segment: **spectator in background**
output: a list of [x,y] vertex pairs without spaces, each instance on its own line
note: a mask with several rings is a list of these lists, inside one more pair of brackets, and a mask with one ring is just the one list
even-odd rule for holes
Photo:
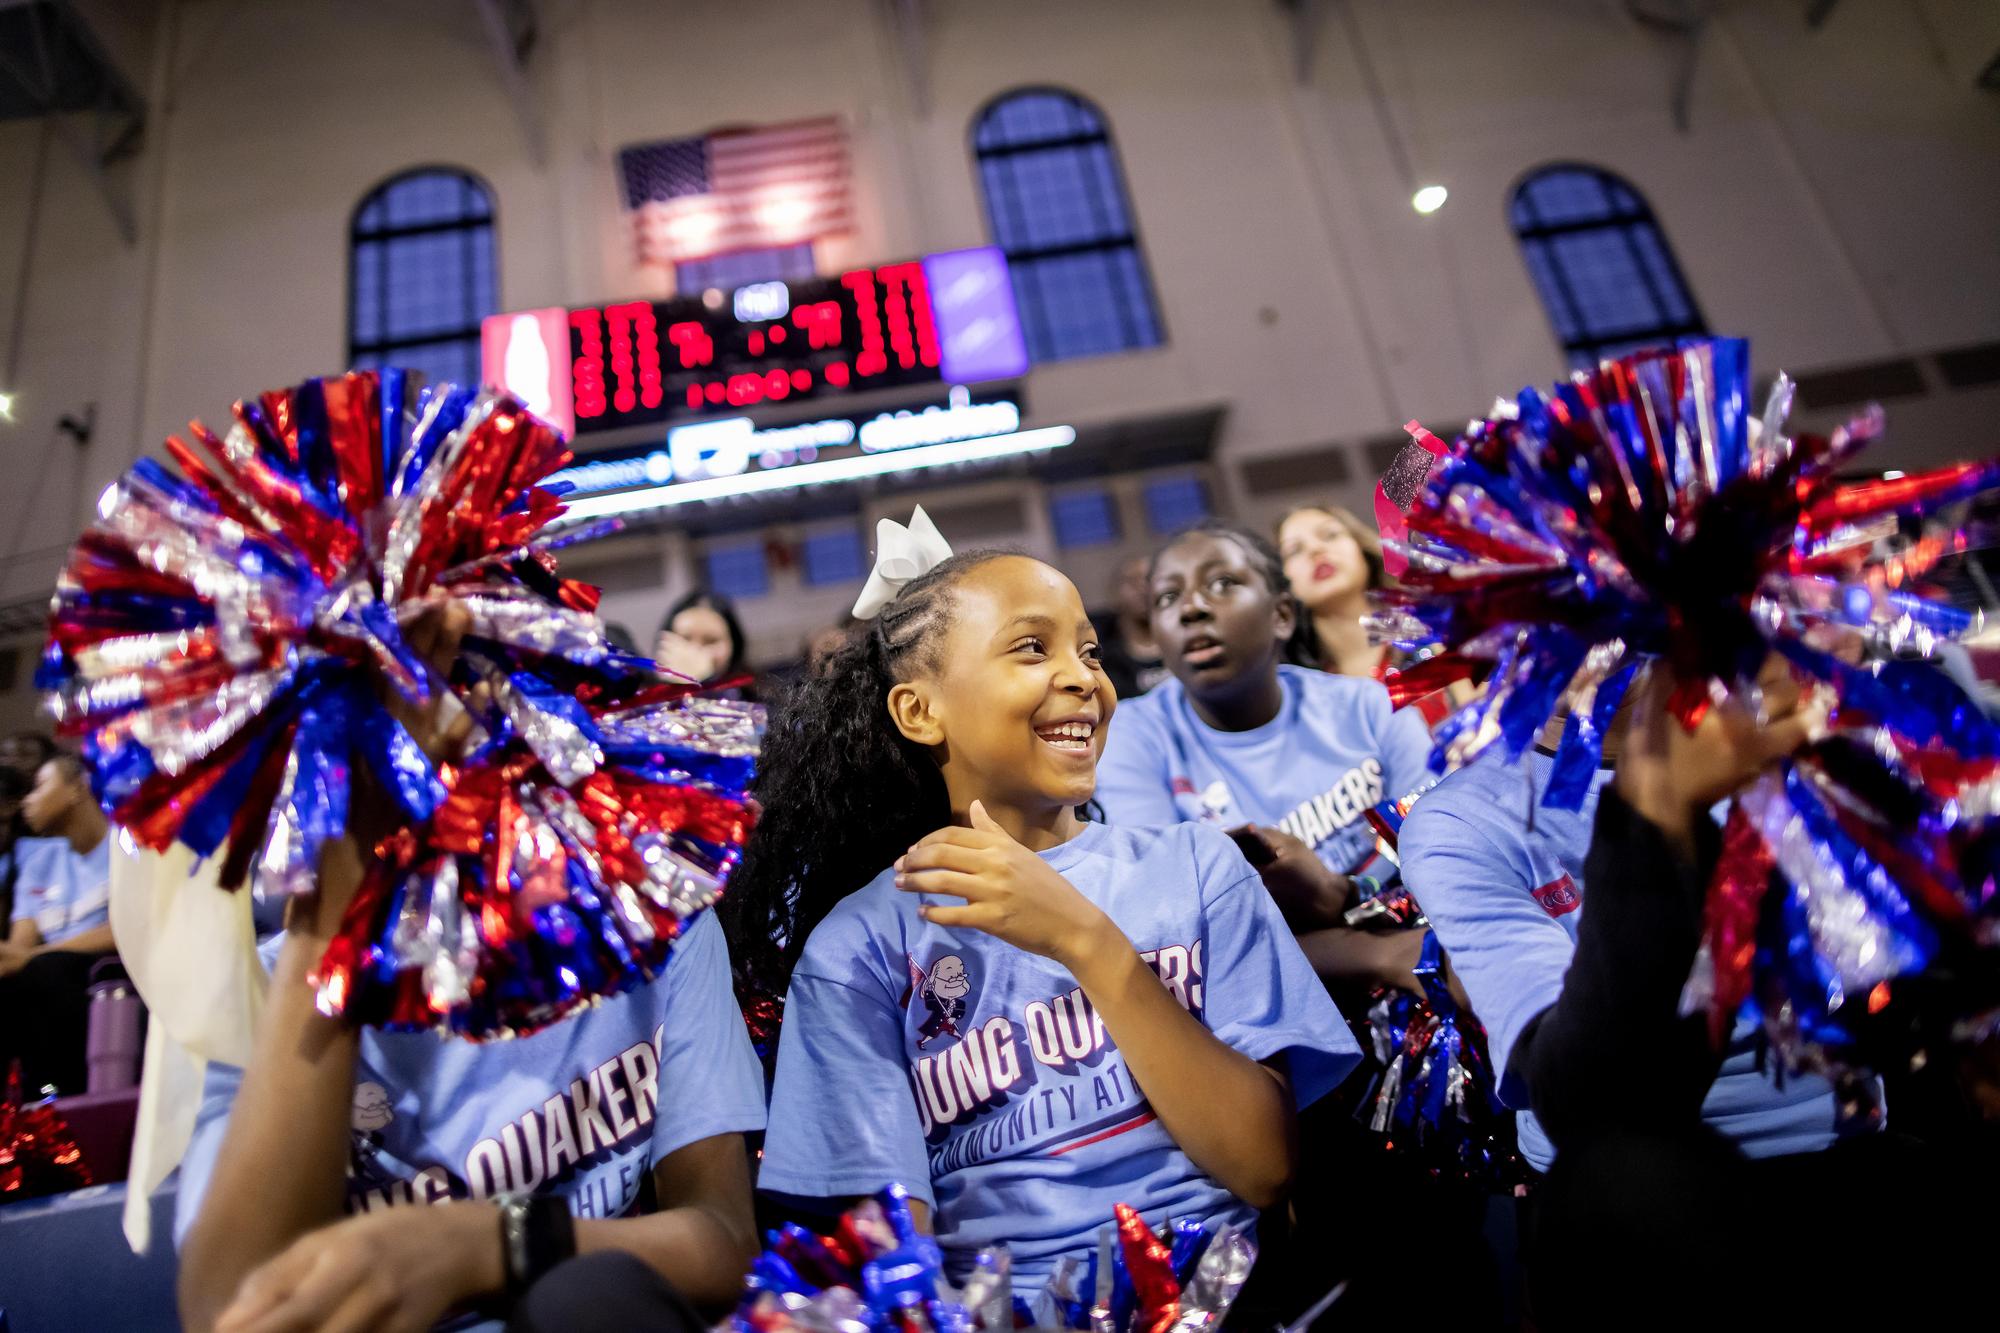
[[[1281,521],[1275,534],[1286,580],[1307,615],[1298,641],[1313,664],[1330,673],[1387,681],[1409,663],[1404,656],[1371,641],[1363,620],[1370,609],[1368,594],[1388,584],[1378,532],[1342,506],[1316,503],[1292,509]],[[1435,726],[1463,696],[1441,690],[1411,702],[1429,726]]]
[[1100,633],[1100,661],[1120,700],[1135,697],[1152,689],[1169,675],[1152,628],[1149,576],[1150,557],[1134,556],[1120,566],[1114,589],[1114,608],[1109,614],[1095,613],[1092,618]]
[[[661,665],[705,684],[749,674],[746,640],[731,600],[698,588],[676,602],[663,619],[653,655]],[[752,697],[753,690],[741,690],[742,697]]]
[[84,1089],[89,976],[94,963],[116,951],[109,921],[109,823],[91,793],[87,766],[75,755],[59,752],[41,766],[21,808],[26,824],[36,837],[20,840],[15,902],[8,937],[0,946],[0,1068],[20,1058],[25,1087],[31,1090],[52,1084],[66,1094]]
[[1333,673],[1364,677],[1377,676],[1387,657],[1385,648],[1371,643],[1361,621],[1368,611],[1367,593],[1387,582],[1378,535],[1342,506],[1315,504],[1292,509],[1279,523],[1276,538],[1287,581],[1310,619],[1320,668]]
[[19,867],[19,855],[23,842],[28,836],[20,811],[21,804],[31,787],[31,779],[16,769],[0,765],[0,920],[10,923]]
[[31,786],[40,767],[58,753],[58,746],[48,737],[36,732],[24,731],[0,739],[0,767],[14,769],[23,775]]
[[11,924],[20,864],[21,843],[32,836],[23,819],[21,806],[32,787],[37,770],[56,752],[56,746],[49,738],[33,732],[22,732],[0,739],[0,923]]

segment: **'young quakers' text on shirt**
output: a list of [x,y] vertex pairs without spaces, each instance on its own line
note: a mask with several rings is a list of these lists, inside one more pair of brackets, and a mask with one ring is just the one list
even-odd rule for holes
[[1097,799],[1110,823],[1152,826],[1194,820],[1227,829],[1251,823],[1280,828],[1310,845],[1329,868],[1345,875],[1365,868],[1380,875],[1386,863],[1373,862],[1376,835],[1364,816],[1376,804],[1408,795],[1430,782],[1428,731],[1415,710],[1394,710],[1384,687],[1376,681],[1281,665],[1282,706],[1273,721],[1242,733],[1218,730],[1201,721],[1179,680],[1167,680],[1143,697],[1119,705],[1098,772]]
[[[1170,1215],[1246,1225],[1254,1214],[1193,1164],[1168,1136],[1075,978],[1059,965],[974,930],[942,928],[918,916],[920,901],[957,902],[898,891],[888,870],[835,907],[805,945],[786,1006],[759,1188],[813,1199],[863,1195],[898,1181],[934,1208],[934,1228],[955,1274],[984,1246],[1004,1242],[1012,1253],[1017,1292],[1032,1299],[1060,1256],[1086,1252],[1123,1201],[1157,1224]],[[1334,1087],[1358,1060],[1358,1049],[1255,874],[1228,838],[1205,828],[1134,829],[1093,825],[1041,858],[1108,914],[1177,1000],[1222,1041],[1257,1061],[1283,1057],[1300,1106]]]
[[[681,1147],[718,1134],[757,1131],[764,1124],[763,1077],[733,993],[726,944],[712,913],[689,926],[657,980],[525,1037],[478,1044],[429,1032],[392,1033],[369,1028],[362,1033],[353,1094],[346,1203],[350,1214],[392,1206],[523,1193],[562,1195],[577,1218],[611,1218],[631,1213],[655,1164]],[[242,1072],[211,1064],[192,1141],[183,1165],[176,1220],[177,1241],[192,1223],[215,1165]],[[283,939],[266,943],[268,963]]]

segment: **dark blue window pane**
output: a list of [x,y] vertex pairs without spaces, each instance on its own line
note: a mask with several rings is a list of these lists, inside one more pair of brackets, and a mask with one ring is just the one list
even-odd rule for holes
[[1576,338],[1579,332],[1568,294],[1562,285],[1560,277],[1548,253],[1548,243],[1540,241],[1523,242],[1523,253],[1529,272],[1557,333],[1566,343]]
[[428,376],[477,384],[480,374],[480,322],[498,308],[492,203],[483,185],[461,172],[428,169],[401,176],[377,188],[357,208],[350,238],[349,363],[358,366],[400,365],[424,371]]
[[1032,360],[1049,361],[1157,345],[1164,340],[1148,273],[1140,253],[1116,154],[1101,114],[1077,97],[1051,90],[1023,90],[989,105],[975,126],[973,141],[991,234],[1008,258]]
[[697,293],[711,289],[729,290],[751,283],[812,277],[816,274],[813,244],[809,241],[792,245],[739,251],[676,264],[676,288],[681,293]]
[[1619,230],[1576,232],[1552,238],[1550,261],[1561,272],[1573,297],[1586,334],[1598,338],[1625,336],[1660,325],[1666,316],[1652,296],[1632,250]]
[[975,133],[975,147],[987,149],[1043,142],[1053,139],[1105,133],[1102,118],[1086,103],[1069,95],[1049,90],[1035,90],[1016,93],[995,104],[982,118]]
[[1013,270],[1018,301],[1037,312],[1025,321],[1032,360],[1051,361],[1156,345],[1161,342],[1138,257],[1128,248],[1084,252],[1023,261]]
[[1533,212],[1533,221],[1545,225],[1603,218],[1614,209],[1613,200],[1595,173],[1558,169],[1535,178],[1522,187],[1522,198]]
[[802,570],[804,581],[808,586],[820,586],[861,580],[868,570],[859,531],[851,529],[839,529],[807,535],[802,544]]
[[484,191],[456,172],[420,172],[400,178],[384,187],[385,224],[392,227],[398,227],[487,217],[490,211]]
[[759,597],[768,593],[768,574],[764,546],[760,540],[711,547],[705,553],[706,586],[719,595],[734,599]]
[[1659,299],[1662,311],[1672,320],[1681,321],[1691,318],[1692,311],[1671,258],[1665,251],[1662,239],[1656,228],[1628,229],[1627,236],[1633,245]]
[[1119,540],[1120,535],[1114,498],[1106,491],[1100,489],[1059,493],[1051,497],[1051,519],[1058,545],[1066,549],[1107,545]]
[[382,246],[380,242],[362,242],[354,245],[352,255],[352,335],[356,340],[379,341],[384,316],[381,302],[382,288]]
[[1107,251],[1105,256],[1111,284],[1121,297],[1123,314],[1130,322],[1132,346],[1153,346],[1166,341],[1150,297],[1150,282],[1141,257],[1135,247],[1127,246]]
[[478,384],[481,367],[478,340],[448,339],[434,342],[412,344],[381,352],[358,352],[350,359],[354,368],[372,368],[394,366],[422,372],[430,382],[448,380],[463,384]]
[[1151,482],[1144,489],[1144,501],[1150,529],[1155,536],[1167,536],[1183,531],[1209,516],[1210,510],[1205,486],[1198,478],[1184,477]]
[[1657,222],[1643,198],[1626,182],[1597,168],[1565,164],[1531,174],[1516,190],[1511,215],[1527,268],[1571,364],[1587,366],[1602,358],[1707,333],[1705,323]]

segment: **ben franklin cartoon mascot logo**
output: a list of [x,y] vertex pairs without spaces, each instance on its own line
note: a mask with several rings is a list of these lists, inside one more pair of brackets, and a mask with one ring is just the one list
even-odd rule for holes
[[385,1144],[382,1132],[395,1118],[385,1087],[370,1080],[356,1084],[352,1101],[349,1174],[365,1184],[378,1185],[395,1178],[378,1162]]
[[959,1026],[965,1019],[973,984],[963,959],[956,955],[946,955],[935,960],[927,972],[916,964],[913,958],[908,960],[912,995],[923,1003],[927,1016],[919,1029],[918,1049],[924,1049],[933,1040],[946,1036],[956,1039],[963,1035]]

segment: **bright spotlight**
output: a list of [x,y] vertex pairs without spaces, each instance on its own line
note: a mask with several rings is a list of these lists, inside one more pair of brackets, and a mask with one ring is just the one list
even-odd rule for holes
[[1419,214],[1428,215],[1436,212],[1444,205],[1448,198],[1448,189],[1442,185],[1432,184],[1419,188],[1412,197],[1412,206]]

